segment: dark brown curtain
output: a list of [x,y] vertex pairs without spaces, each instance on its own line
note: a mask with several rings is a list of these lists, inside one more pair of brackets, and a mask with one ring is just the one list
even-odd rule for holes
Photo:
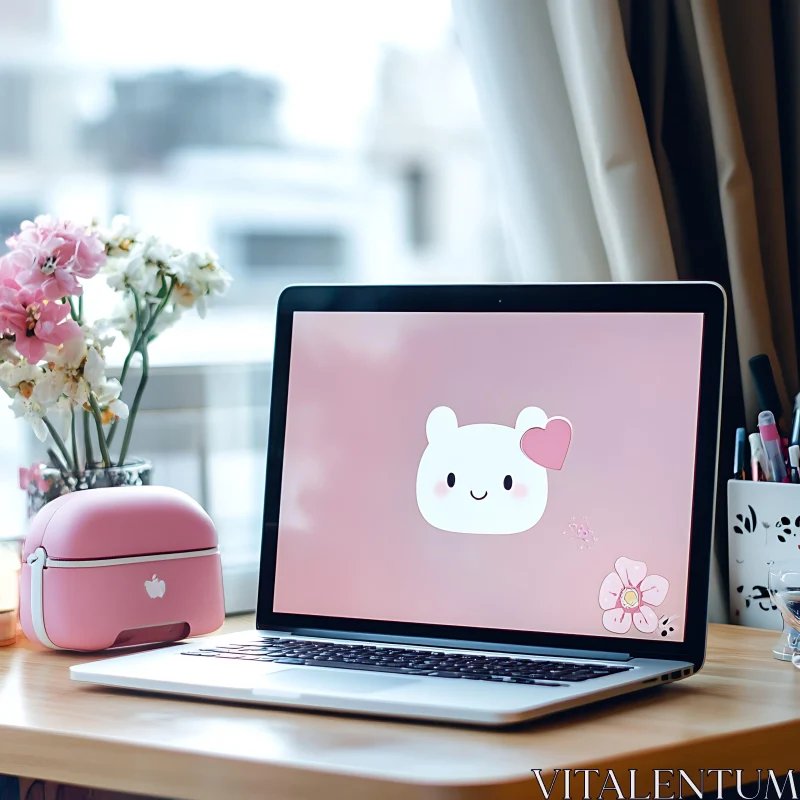
[[655,0],[621,4],[630,62],[638,90],[663,199],[679,278],[717,281],[725,287],[730,299],[723,408],[716,548],[725,584],[727,576],[726,482],[732,471],[735,429],[742,425],[754,431],[758,407],[747,359],[762,352],[770,357],[786,412],[790,412],[798,389],[798,322],[792,307],[800,308],[800,272],[798,236],[798,83],[800,79],[800,2],[796,0]]

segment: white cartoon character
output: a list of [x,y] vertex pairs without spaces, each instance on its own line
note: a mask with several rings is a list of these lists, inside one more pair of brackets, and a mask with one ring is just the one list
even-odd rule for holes
[[538,523],[545,511],[548,494],[548,469],[561,470],[573,432],[569,421],[561,417],[548,418],[542,409],[531,406],[520,411],[514,428],[496,424],[475,424],[459,427],[456,415],[451,408],[442,406],[434,409],[428,417],[426,427],[428,445],[423,454],[418,469],[416,488],[418,508],[428,524],[445,531],[475,534],[516,534],[530,529]]

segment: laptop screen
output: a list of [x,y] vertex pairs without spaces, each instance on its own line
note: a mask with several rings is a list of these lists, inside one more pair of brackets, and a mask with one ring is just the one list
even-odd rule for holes
[[295,312],[293,324],[273,610],[295,614],[522,631],[684,641],[703,323],[701,313]]

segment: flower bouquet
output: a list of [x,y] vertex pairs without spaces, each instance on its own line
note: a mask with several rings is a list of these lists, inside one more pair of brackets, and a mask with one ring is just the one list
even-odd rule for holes
[[[98,473],[118,473],[129,465],[129,449],[136,419],[149,376],[148,347],[159,334],[177,322],[187,309],[194,308],[204,317],[208,299],[226,292],[231,279],[212,252],[181,251],[153,236],[141,234],[126,217],[116,217],[108,229],[94,223],[86,227],[44,216],[22,223],[19,232],[6,241],[9,251],[0,258],[0,387],[10,396],[13,413],[31,424],[38,440],[48,443],[49,466],[40,464],[20,471],[21,486],[36,498],[39,507],[52,498],[50,472],[59,477],[57,494],[95,486]],[[110,316],[89,320],[84,311],[84,282],[102,278],[121,296],[117,307]],[[105,352],[119,334],[127,341],[127,353],[118,379],[107,377]],[[141,376],[129,407],[125,381],[134,358],[141,361]],[[117,437],[121,419],[125,431]]]

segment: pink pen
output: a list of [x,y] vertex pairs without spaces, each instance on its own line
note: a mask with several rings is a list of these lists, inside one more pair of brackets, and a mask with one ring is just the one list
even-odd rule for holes
[[783,482],[787,475],[781,444],[781,437],[777,428],[773,413],[769,411],[762,411],[758,418],[758,426],[763,445],[763,449],[769,466],[769,478],[775,482]]

